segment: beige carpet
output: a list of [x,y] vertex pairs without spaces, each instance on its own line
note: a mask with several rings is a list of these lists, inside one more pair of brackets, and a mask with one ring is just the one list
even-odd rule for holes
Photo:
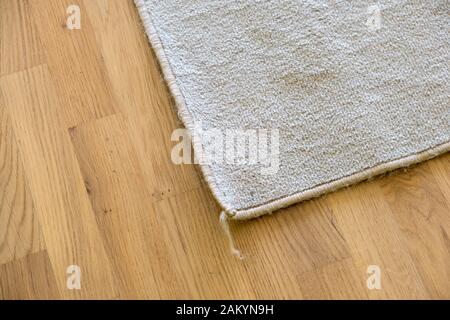
[[230,218],[239,219],[252,218],[397,168],[410,165],[448,151],[450,146],[450,8],[448,0],[425,1],[417,0],[366,1],[252,0],[227,1],[205,0],[135,0],[151,43],[158,57],[168,84],[176,101],[180,117],[193,137],[199,137],[200,150],[224,150],[226,143],[217,149],[218,144],[234,133],[243,139],[240,146],[249,152],[241,160],[201,161],[201,169],[214,195]]

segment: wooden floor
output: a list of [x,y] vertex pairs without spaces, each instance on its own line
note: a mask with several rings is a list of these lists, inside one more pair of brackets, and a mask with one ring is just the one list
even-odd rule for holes
[[[445,155],[404,171],[400,171],[281,211],[276,214],[245,223],[232,224],[232,229],[238,245],[246,257],[242,262],[231,256],[218,222],[219,209],[194,166],[174,166],[170,159],[172,131],[180,126],[156,60],[145,36],[132,0],[0,0],[0,299],[87,298],[212,298],[349,299],[450,298],[450,154]],[[66,9],[72,3],[81,7],[81,30],[68,30]],[[68,290],[66,270],[72,264],[81,268],[81,290]],[[369,289],[366,282],[371,275],[367,271],[370,265],[379,266],[381,273],[381,289]]]

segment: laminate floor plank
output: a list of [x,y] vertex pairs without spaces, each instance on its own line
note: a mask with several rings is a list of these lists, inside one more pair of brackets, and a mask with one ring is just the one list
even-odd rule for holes
[[[9,75],[0,79],[0,89],[6,109],[11,117],[14,130],[23,161],[48,252],[55,274],[65,275],[56,278],[62,297],[116,297],[115,287],[110,267],[110,263],[106,255],[95,218],[68,132],[61,121],[61,114],[57,111],[60,107],[48,68],[44,65]],[[69,265],[77,265],[82,269],[86,290],[74,291],[63,290],[66,286],[65,271]]]

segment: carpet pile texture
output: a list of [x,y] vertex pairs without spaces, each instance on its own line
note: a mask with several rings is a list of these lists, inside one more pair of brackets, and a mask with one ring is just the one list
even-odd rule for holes
[[[242,163],[221,162],[201,164],[201,169],[217,201],[234,219],[241,220],[252,218],[397,168],[420,162],[450,150],[450,2],[446,0],[425,1],[419,0],[360,1],[264,0],[135,0],[151,43],[159,60],[167,83],[176,101],[180,117],[188,130],[194,135],[199,126],[204,130],[218,130],[222,132],[256,132],[258,141],[263,140],[261,132],[267,132],[268,150],[279,150],[273,162]],[[269,163],[276,171],[263,173]],[[277,133],[279,145],[272,139]]]

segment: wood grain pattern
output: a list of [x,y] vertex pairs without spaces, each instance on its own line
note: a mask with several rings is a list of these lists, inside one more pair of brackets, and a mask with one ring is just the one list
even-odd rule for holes
[[115,292],[109,261],[106,255],[92,209],[68,132],[64,127],[58,110],[60,106],[57,99],[48,68],[44,65],[3,77],[0,81],[0,88],[6,108],[10,114],[20,150],[24,156],[23,161],[45,239],[52,264],[57,274],[64,274],[64,277],[57,278],[58,288],[66,288],[65,269],[74,263],[83,268],[85,281],[90,290],[76,291],[63,291],[70,297],[78,295],[89,297],[101,296],[114,298]]
[[[72,130],[72,139],[83,175],[86,186],[103,239],[109,257],[120,282],[121,294],[124,297],[156,299],[160,297],[159,290],[164,289],[164,283],[157,283],[155,278],[156,272],[170,274],[170,264],[159,255],[161,248],[152,241],[158,239],[152,232],[157,232],[157,226],[152,223],[154,213],[150,202],[151,198],[149,193],[133,146],[122,117],[114,115],[76,128]],[[164,263],[164,269],[160,269],[156,261]],[[125,232],[116,232],[121,229]]]
[[55,275],[48,255],[46,251],[41,251],[29,255],[25,258],[13,261],[6,264],[0,265],[0,299],[7,299],[12,300],[17,299],[21,300],[26,299],[35,299],[39,300],[54,299],[61,299],[56,283]]
[[[89,19],[85,19],[85,11],[80,1],[66,0],[27,0],[28,2],[35,28],[42,42],[45,51],[46,63],[50,71],[61,106],[59,110],[61,114],[61,119],[67,128],[73,127],[80,123],[115,113],[115,106],[109,81],[105,74],[105,70],[101,55]],[[69,5],[80,5],[81,17],[81,30],[68,30],[66,26],[68,16],[66,12]]]
[[317,268],[311,271],[300,275],[297,280],[302,283],[303,290],[305,299],[336,299],[340,300],[369,299],[368,291],[364,280],[365,274],[359,270],[352,259],[346,259],[335,263],[327,265],[321,268]]
[[[394,175],[388,180],[383,181],[382,188],[392,210],[394,218],[399,226],[402,235],[414,261],[423,279],[428,291],[433,298],[443,298],[450,299],[450,267],[448,263],[450,259],[449,241],[450,229],[450,206],[440,189],[428,164],[424,164],[400,175]],[[421,200],[426,198],[428,201]]]
[[[194,166],[175,166],[170,159],[172,131],[180,126],[171,97],[161,76],[158,64],[145,35],[132,0],[0,0],[0,298],[39,299],[51,298],[196,299],[271,299],[449,299],[450,292],[450,155],[445,155],[409,169],[396,172],[280,211],[276,214],[245,223],[233,223],[231,227],[238,246],[246,256],[243,261],[236,260],[230,253],[218,221],[219,208]],[[82,30],[68,30],[65,26],[67,4],[78,4],[81,10]],[[82,273],[82,290],[68,290],[66,268],[73,264],[80,265]],[[371,290],[366,286],[370,265],[380,266],[381,290]]]
[[0,102],[0,264],[23,257],[29,254],[43,250],[45,246],[39,223],[37,219],[32,197],[29,189],[22,163],[9,117],[5,109]]
[[93,31],[97,38],[105,65],[120,111],[125,117],[135,144],[139,146],[136,150],[143,171],[150,186],[151,196],[154,201],[161,200],[179,192],[183,192],[200,186],[201,182],[195,169],[191,166],[174,166],[170,158],[172,145],[171,138],[172,131],[180,126],[176,116],[174,105],[161,75],[160,70],[141,25],[137,10],[127,1],[119,1],[101,0],[91,1],[87,0],[83,2],[89,18],[93,25]]
[[0,76],[19,71],[41,64],[45,61],[45,57],[43,48],[33,23],[32,17],[30,13],[30,8],[27,1],[21,1],[1,0],[0,5]]
[[373,182],[366,182],[355,186],[349,189],[328,195],[324,200],[329,204],[336,216],[336,223],[341,229],[346,239],[355,264],[360,272],[366,272],[368,265],[378,265],[383,271],[383,290],[375,290],[368,293],[370,297],[386,299],[392,299],[400,297],[411,299],[416,298],[428,298],[428,293],[425,289],[420,275],[406,247],[398,225],[394,219],[392,210],[380,190],[380,180]]

